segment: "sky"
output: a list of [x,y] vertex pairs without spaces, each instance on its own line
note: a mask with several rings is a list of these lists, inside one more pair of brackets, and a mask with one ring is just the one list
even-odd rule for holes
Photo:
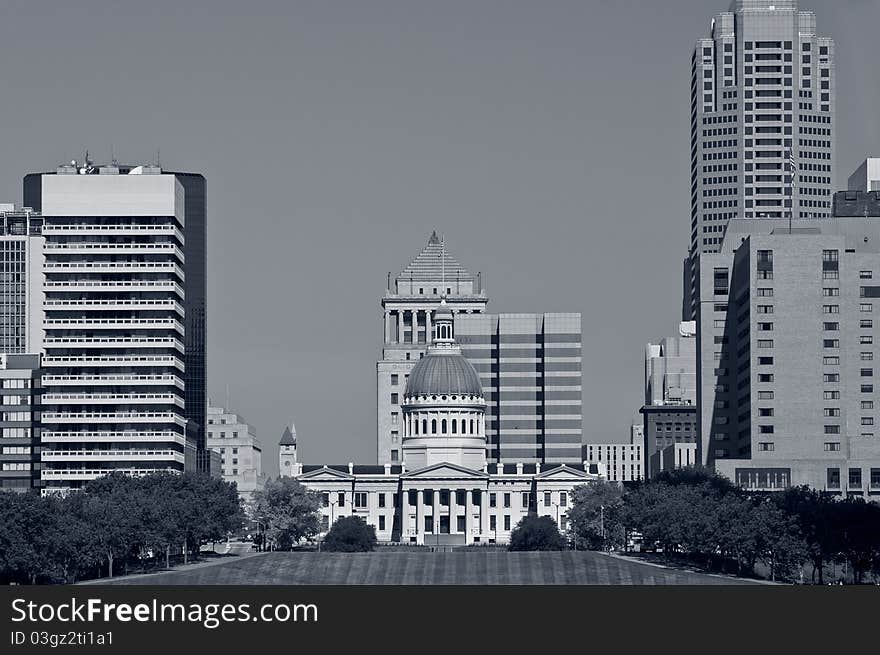
[[[0,59],[3,63],[0,169],[0,201],[21,203],[21,177],[91,153],[94,160],[159,161],[168,169],[202,172],[208,180],[209,242],[208,373],[211,398],[242,414],[258,430],[266,473],[277,475],[277,442],[286,424],[295,421],[301,461],[316,463],[375,462],[375,364],[382,350],[382,296],[388,271],[398,272],[421,250],[432,230],[444,233],[450,253],[473,272],[482,271],[491,312],[582,312],[584,439],[593,442],[624,442],[643,399],[644,345],[677,332],[681,302],[681,264],[689,242],[689,65],[693,43],[708,32],[711,17],[729,7],[727,0],[339,0],[81,1],[1,0]],[[846,178],[867,155],[880,155],[879,0],[801,0],[801,8],[816,12],[819,33],[837,40],[837,187],[845,188]]]

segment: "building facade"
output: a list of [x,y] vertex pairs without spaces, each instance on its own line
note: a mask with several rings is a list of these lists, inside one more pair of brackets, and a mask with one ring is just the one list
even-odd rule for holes
[[182,471],[198,457],[187,457],[188,445],[199,448],[204,428],[187,418],[187,337],[186,296],[189,277],[186,220],[205,205],[197,193],[193,199],[177,174],[165,173],[157,166],[97,166],[89,162],[60,166],[54,173],[28,174],[24,181],[25,202],[43,215],[45,296],[44,309],[43,479],[47,490],[75,489],[87,481],[116,470],[136,475],[158,470]]
[[652,467],[657,452],[671,445],[685,443],[696,443],[698,432],[696,419],[697,409],[697,351],[696,322],[689,321],[680,323],[678,336],[664,338],[657,344],[647,344],[645,352],[645,404],[640,410],[643,420],[643,439],[645,458],[648,468],[646,476],[650,477],[657,473]]
[[864,192],[873,191],[880,191],[880,158],[867,158],[853,173],[848,179],[848,184],[847,189],[851,191],[860,191]]
[[488,298],[482,286],[482,274],[473,275],[449,255],[442,240],[433,233],[423,251],[392,281],[389,273],[389,287],[382,300],[385,316],[383,359],[377,365],[377,453],[379,463],[398,464],[402,455],[402,392],[412,367],[424,354],[436,330],[431,317],[444,296],[454,319],[457,340],[465,357],[472,363],[480,378],[486,404],[485,423],[488,462],[559,463],[579,463],[582,437],[581,318],[579,313],[486,314]]
[[0,353],[39,353],[43,346],[42,330],[44,291],[43,261],[44,239],[42,234],[43,220],[39,213],[27,207],[16,210],[13,204],[0,204]]
[[[791,230],[781,221],[768,226],[746,221],[733,222],[719,253],[708,258],[700,283],[699,351],[701,360],[698,410],[701,433],[698,454],[702,461],[746,488],[772,490],[803,484],[833,492],[869,495],[880,491],[880,444],[875,427],[878,420],[875,393],[875,343],[878,338],[874,298],[879,297],[880,205],[872,192],[847,201],[848,191],[835,194],[834,207],[841,215],[826,221],[794,221]],[[864,210],[868,214],[846,215],[844,210],[852,204],[852,212]]]
[[587,466],[600,467],[609,482],[631,482],[641,480],[647,477],[645,465],[645,450],[642,441],[633,440],[629,443],[590,443],[582,445],[583,460]]
[[207,411],[207,448],[220,454],[220,475],[224,481],[236,483],[239,495],[246,506],[252,504],[254,492],[264,487],[265,477],[262,471],[262,447],[255,430],[242,416],[226,408],[209,405]]
[[[733,0],[728,10],[712,19],[709,36],[697,40],[691,59],[691,187],[691,224],[690,255],[685,264],[685,320],[695,319],[695,290],[700,254],[718,252],[730,219],[793,218],[826,218],[831,216],[831,198],[835,183],[835,62],[834,41],[817,34],[815,14],[799,10],[797,0]],[[796,159],[799,173],[793,184],[788,158]]]
[[42,488],[40,417],[41,405],[40,354],[0,354],[0,452],[0,490],[24,491]]
[[530,512],[552,516],[562,531],[567,527],[566,515],[574,487],[602,479],[602,468],[585,463],[574,466],[533,463],[489,463],[486,458],[486,402],[477,370],[464,355],[454,336],[453,304],[441,299],[439,307],[430,317],[434,335],[430,347],[412,367],[400,400],[401,463],[375,465],[307,466],[297,462],[297,440],[286,430],[280,444],[279,467],[283,475],[289,475],[321,495],[323,528],[325,532],[339,517],[356,515],[375,527],[379,541],[442,546],[507,542],[515,525]]

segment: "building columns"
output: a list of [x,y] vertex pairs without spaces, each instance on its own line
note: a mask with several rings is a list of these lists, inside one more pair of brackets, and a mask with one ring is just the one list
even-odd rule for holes
[[424,498],[424,489],[417,489],[417,502],[416,525],[416,531],[417,543],[424,544],[424,525],[425,521]]
[[426,343],[431,345],[432,341],[432,313],[430,309],[425,311],[426,317]]
[[408,532],[409,526],[409,510],[408,491],[401,486],[400,499],[399,503],[400,507],[400,541],[403,543],[409,543],[409,538]]
[[386,344],[390,343],[390,313],[387,309],[384,313],[384,341]]
[[397,310],[398,328],[397,343],[404,343],[404,310],[399,309]]
[[465,489],[465,506],[466,510],[465,521],[465,535],[466,533],[465,545],[471,544],[473,541],[472,529],[473,519],[473,489]]

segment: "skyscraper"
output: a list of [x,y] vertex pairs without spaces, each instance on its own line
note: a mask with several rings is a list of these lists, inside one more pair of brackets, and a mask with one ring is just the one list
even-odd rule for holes
[[[816,34],[816,16],[810,11],[799,11],[797,0],[734,0],[727,11],[712,19],[709,36],[697,40],[691,59],[691,226],[689,258],[685,262],[683,319],[696,319],[695,290],[700,254],[718,252],[730,219],[825,218],[831,216],[831,196],[834,188],[835,130],[835,86],[834,41]],[[798,170],[792,183],[792,167]]]
[[27,208],[15,209],[13,205],[1,204],[0,209],[0,353],[38,353],[42,350],[43,288],[43,262],[44,240],[42,233],[43,220],[39,213]]
[[42,211],[45,242],[44,394],[42,400],[43,479],[47,488],[71,488],[116,469],[137,474],[159,469],[181,471],[193,461],[192,448],[205,444],[204,368],[197,365],[204,362],[204,178],[164,172],[157,166],[94,165],[87,160],[82,166],[60,166],[55,172],[26,175],[24,182],[25,204]]
[[751,489],[775,490],[802,484],[829,491],[867,496],[880,490],[880,456],[876,428],[880,423],[876,393],[878,328],[876,314],[880,274],[880,193],[838,192],[833,198],[833,218],[820,221],[794,220],[790,231],[787,222],[732,221],[720,253],[704,255],[705,265],[699,281],[700,305],[698,348],[700,353],[698,410],[701,427],[700,459],[742,485]]

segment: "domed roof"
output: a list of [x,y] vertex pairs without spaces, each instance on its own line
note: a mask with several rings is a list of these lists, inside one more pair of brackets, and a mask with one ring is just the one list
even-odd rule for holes
[[425,355],[413,368],[409,376],[405,393],[405,397],[439,395],[474,395],[482,397],[483,393],[479,377],[473,366],[464,356],[457,352],[441,352],[429,350]]

